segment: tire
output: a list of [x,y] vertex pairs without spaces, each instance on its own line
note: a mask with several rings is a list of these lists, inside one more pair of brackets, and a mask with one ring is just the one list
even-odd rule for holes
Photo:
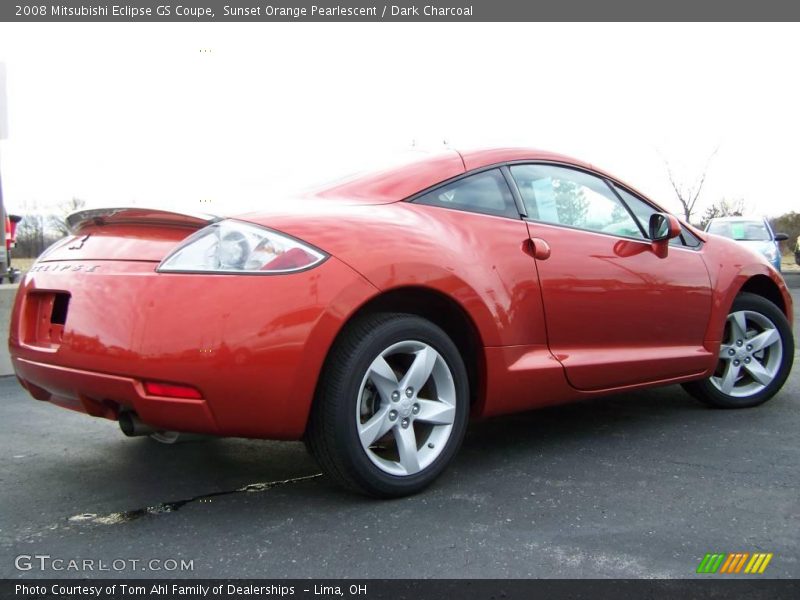
[[350,324],[331,349],[320,380],[305,439],[307,446],[325,473],[346,488],[375,497],[385,498],[405,496],[419,492],[439,476],[458,451],[466,429],[469,410],[469,389],[467,372],[462,357],[453,342],[438,326],[418,316],[401,313],[379,313],[364,317]]
[[684,389],[700,401],[717,408],[747,408],[762,404],[774,396],[784,384],[792,367],[794,355],[794,341],[791,328],[785,316],[777,306],[760,296],[749,293],[742,293],[735,299],[726,322],[717,368],[714,375],[704,380],[683,384]]

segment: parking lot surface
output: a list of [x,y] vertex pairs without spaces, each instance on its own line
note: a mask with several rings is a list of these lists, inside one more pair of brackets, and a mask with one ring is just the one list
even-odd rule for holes
[[[797,365],[782,392],[766,405],[750,410],[726,411],[707,409],[674,386],[473,423],[455,464],[428,490],[412,498],[377,502],[342,491],[321,475],[302,444],[209,438],[166,447],[145,438],[126,439],[112,422],[90,418],[30,399],[13,377],[0,379],[0,577],[263,577],[364,578],[691,577],[706,552],[774,552],[764,577],[800,577],[800,369]],[[125,569],[99,572],[41,569],[35,559],[17,559],[20,555],[68,560],[125,561]],[[192,571],[163,570],[179,560],[191,561]],[[800,294],[798,278],[792,278],[796,324]]]

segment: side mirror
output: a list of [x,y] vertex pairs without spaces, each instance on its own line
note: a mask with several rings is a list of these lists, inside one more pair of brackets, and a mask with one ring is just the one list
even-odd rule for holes
[[677,218],[672,215],[665,213],[655,213],[650,216],[649,223],[649,237],[652,242],[663,242],[676,237],[681,234],[681,226]]
[[783,241],[787,241],[789,238],[788,234],[782,233],[775,233],[774,236],[774,241],[780,242]]

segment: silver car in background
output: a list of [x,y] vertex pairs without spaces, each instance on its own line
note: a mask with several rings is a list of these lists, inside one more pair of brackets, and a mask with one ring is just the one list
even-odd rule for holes
[[783,233],[774,233],[766,218],[737,216],[714,218],[708,223],[705,230],[710,233],[733,239],[742,245],[746,246],[766,257],[769,262],[774,266],[777,271],[781,272],[781,254],[779,242],[788,240],[788,236]]

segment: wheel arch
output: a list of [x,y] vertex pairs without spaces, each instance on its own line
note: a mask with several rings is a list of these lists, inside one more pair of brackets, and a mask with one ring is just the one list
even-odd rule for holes
[[743,292],[751,293],[762,297],[775,304],[788,319],[790,316],[787,312],[786,302],[778,285],[768,276],[761,274],[757,274],[747,279],[738,291],[737,295]]
[[[751,315],[741,317],[738,338],[734,345],[734,336],[722,341],[730,345],[725,353],[720,352],[714,370],[707,373],[707,377],[682,384],[693,397],[716,408],[746,408],[756,406],[768,400],[781,389],[791,369],[794,353],[794,342],[791,319],[781,320],[774,317],[792,311],[792,301],[783,297],[782,281],[775,282],[767,275],[754,275],[745,279],[743,284],[734,288],[732,302],[725,312],[730,315],[736,311],[754,311]],[[753,349],[747,341],[745,349],[742,337],[747,338],[750,330],[743,320],[754,318],[752,314],[766,318],[768,324],[781,331],[780,336]],[[774,362],[772,352],[765,356],[773,364],[767,365],[756,353],[764,347],[780,341],[782,352]],[[750,371],[750,381],[745,380],[744,387],[739,387],[740,393],[736,394],[739,372]],[[746,363],[761,363],[758,376]],[[756,319],[756,326],[768,326]],[[712,374],[719,378],[716,382],[711,378]]]
[[791,327],[793,324],[793,307],[792,298],[781,276],[770,269],[765,265],[752,265],[735,274],[729,271],[725,276],[716,278],[716,284],[717,290],[714,294],[714,308],[708,330],[706,334],[706,347],[713,353],[717,352],[722,338],[725,321],[737,296],[743,292],[752,293],[766,299],[774,304],[785,315]]
[[[342,324],[327,352],[317,384],[318,387],[322,380],[321,373],[325,370],[338,341],[351,324],[363,316],[380,312],[396,312],[412,314],[426,319],[437,325],[452,339],[465,363],[469,379],[470,403],[474,411],[480,406],[485,395],[485,362],[482,349],[484,345],[480,331],[474,320],[462,305],[446,294],[430,287],[409,285],[383,291],[372,297],[352,312]],[[313,398],[315,403],[319,394],[318,389]]]

